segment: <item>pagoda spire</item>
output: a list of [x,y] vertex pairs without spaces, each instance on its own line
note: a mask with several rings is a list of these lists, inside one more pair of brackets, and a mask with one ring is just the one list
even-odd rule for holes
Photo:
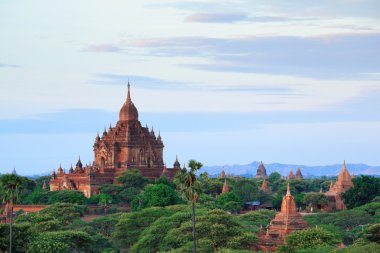
[[287,186],[287,191],[286,196],[292,196],[290,190],[290,183],[288,183]]
[[130,83],[128,79],[128,89],[127,98],[127,102],[130,103],[131,102],[130,89]]

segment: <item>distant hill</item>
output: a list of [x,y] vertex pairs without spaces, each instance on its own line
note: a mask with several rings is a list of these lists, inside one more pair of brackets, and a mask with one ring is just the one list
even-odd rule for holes
[[[268,175],[273,172],[279,172],[282,176],[287,176],[292,169],[294,174],[299,166],[304,177],[313,178],[311,177],[330,176],[337,176],[340,171],[342,167],[342,164],[338,164],[321,166],[311,166],[292,164],[284,164],[276,163],[266,164],[264,163]],[[249,177],[255,176],[257,169],[259,165],[259,162],[255,161],[251,163],[244,165],[234,165],[212,166],[206,166],[202,167],[201,172],[206,172],[210,174],[210,176],[217,176],[223,169],[226,174]],[[380,176],[380,166],[371,166],[364,164],[345,164],[350,174],[359,175],[365,174],[366,175],[371,175]]]

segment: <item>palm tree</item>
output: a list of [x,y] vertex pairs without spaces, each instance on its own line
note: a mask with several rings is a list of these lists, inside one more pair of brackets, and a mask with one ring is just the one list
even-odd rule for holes
[[195,209],[195,204],[198,198],[199,193],[201,192],[200,183],[196,179],[196,174],[195,176],[196,171],[200,169],[203,165],[201,163],[194,160],[190,160],[188,164],[189,169],[188,171],[185,167],[179,171],[176,175],[175,182],[176,182],[181,193],[186,199],[192,203],[192,213],[193,233],[194,249],[194,253],[196,253],[196,242]]
[[6,203],[6,206],[8,206],[8,210],[10,227],[10,233],[9,252],[12,253],[12,239],[13,233],[12,235],[13,217],[13,206],[17,201],[23,188],[24,182],[24,178],[20,177],[15,174],[4,174],[0,179],[0,187],[1,187],[4,194],[2,201]]

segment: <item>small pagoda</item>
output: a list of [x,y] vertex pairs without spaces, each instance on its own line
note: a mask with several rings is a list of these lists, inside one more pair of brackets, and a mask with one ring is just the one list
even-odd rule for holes
[[293,172],[293,170],[291,170],[288,175],[287,179],[290,180],[297,178],[296,177]]
[[283,197],[282,201],[281,210],[270,223],[267,229],[265,235],[261,229],[258,236],[259,238],[259,246],[260,250],[274,252],[277,248],[277,246],[284,243],[285,236],[295,231],[304,229],[308,226],[303,217],[297,210],[296,204],[293,196],[291,195],[289,183],[288,183],[286,195]]
[[254,177],[257,178],[265,178],[267,177],[266,170],[262,161],[261,161],[258,167],[256,176]]
[[227,177],[226,176],[226,174],[224,170],[222,170],[218,177],[219,179]]
[[296,173],[295,177],[298,181],[299,180],[303,179],[303,176],[301,172],[300,167],[298,167]]

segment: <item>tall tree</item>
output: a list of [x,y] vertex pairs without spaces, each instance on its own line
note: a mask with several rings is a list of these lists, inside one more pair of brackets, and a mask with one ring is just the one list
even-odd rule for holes
[[1,177],[0,182],[0,187],[1,187],[3,192],[4,192],[3,200],[1,201],[5,202],[8,207],[9,223],[10,223],[9,230],[10,231],[9,252],[12,253],[12,239],[13,233],[12,229],[13,223],[13,206],[17,201],[19,198],[24,186],[24,178],[20,177],[16,174],[6,174]]
[[201,191],[200,183],[197,180],[195,173],[203,166],[203,164],[194,160],[190,160],[188,164],[189,169],[188,171],[185,167],[178,172],[175,179],[181,193],[186,199],[192,203],[192,213],[193,235],[193,247],[194,253],[196,253],[196,230],[195,221],[195,204]]

